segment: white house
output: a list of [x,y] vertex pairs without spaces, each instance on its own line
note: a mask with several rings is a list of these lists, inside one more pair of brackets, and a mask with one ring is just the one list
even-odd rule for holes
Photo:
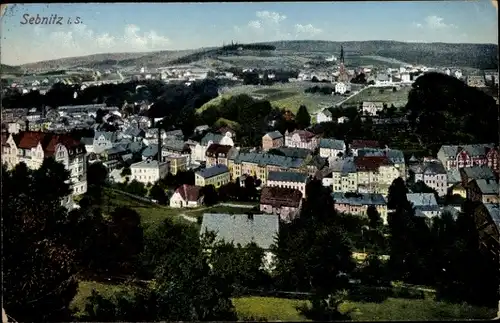
[[344,94],[349,90],[350,90],[346,84],[341,82],[339,82],[335,84],[335,93],[340,94]]
[[323,109],[323,110],[317,113],[316,119],[317,123],[327,122],[331,122],[332,120],[332,116],[331,112],[327,109]]
[[409,73],[402,73],[401,76],[401,82],[403,83],[407,83],[411,82],[411,78]]
[[150,183],[152,184],[159,180],[163,178],[168,174],[169,170],[169,162],[163,162],[159,163],[155,160],[146,160],[136,163],[132,164],[130,167],[132,175],[130,180],[135,180],[142,183],[146,184]]
[[41,166],[45,158],[54,157],[56,161],[61,162],[70,173],[70,186],[72,190],[72,195],[79,195],[84,194],[87,190],[87,159],[84,145],[80,142],[65,134],[60,135],[46,132],[42,132],[23,131],[16,134],[11,134],[8,138],[2,152],[2,163],[6,163],[9,170],[19,163],[24,162],[28,168],[37,169]]
[[375,116],[379,112],[383,110],[383,104],[382,102],[378,102],[364,101],[362,107],[362,114],[365,115]]
[[201,139],[200,143],[196,145],[192,151],[191,159],[198,162],[206,160],[206,151],[209,146],[214,143],[222,145],[234,146],[234,142],[232,138],[232,135],[230,131],[227,131],[224,136],[220,134],[208,133]]
[[447,75],[451,75],[451,70],[448,68],[447,67],[444,71],[445,74]]
[[266,182],[266,186],[271,187],[280,187],[297,189],[302,193],[302,197],[305,198],[306,192],[306,185],[308,181],[308,175],[303,173],[293,172],[286,172],[268,171],[268,177]]
[[327,158],[336,158],[340,156],[341,155],[345,155],[346,149],[346,145],[344,141],[340,140],[333,139],[327,138],[321,138],[319,144],[319,151],[320,157]]
[[319,138],[315,134],[305,130],[296,130],[290,133],[289,134],[288,129],[285,133],[285,146],[295,148],[303,148],[311,150],[315,150],[319,143]]
[[93,151],[97,154],[99,154],[108,149],[109,149],[113,148],[113,144],[117,141],[117,133],[115,132],[102,132],[96,131],[94,137],[93,147]]
[[455,70],[454,75],[455,77],[459,79],[462,78],[463,75],[461,70]]
[[200,193],[202,187],[191,185],[184,184],[176,189],[176,190],[170,199],[170,207],[176,208],[191,207],[200,207],[203,203],[203,198]]

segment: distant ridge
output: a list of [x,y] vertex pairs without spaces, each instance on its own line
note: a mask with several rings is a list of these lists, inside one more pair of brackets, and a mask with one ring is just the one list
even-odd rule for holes
[[[418,63],[427,65],[462,66],[494,69],[498,69],[498,45],[492,44],[432,43],[416,43],[378,40],[372,41],[349,41],[343,42],[307,40],[293,40],[289,41],[259,42],[245,45],[268,45],[274,47],[276,52],[285,51],[289,53],[294,52],[329,53],[328,55],[339,52],[342,44],[348,53],[367,56],[382,56],[412,63]],[[222,47],[212,47],[199,49],[175,51],[163,51],[136,53],[120,53],[98,54],[79,57],[65,58],[21,65],[21,67],[28,69],[86,67],[98,66],[105,61],[121,66],[142,66],[157,67],[175,64],[189,64],[205,59],[216,59],[224,51]]]

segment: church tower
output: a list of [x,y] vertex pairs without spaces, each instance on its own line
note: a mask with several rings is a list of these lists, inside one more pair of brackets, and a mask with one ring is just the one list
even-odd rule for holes
[[338,81],[341,82],[348,82],[348,75],[344,65],[345,61],[344,52],[343,46],[341,45],[340,55],[339,62],[339,74]]

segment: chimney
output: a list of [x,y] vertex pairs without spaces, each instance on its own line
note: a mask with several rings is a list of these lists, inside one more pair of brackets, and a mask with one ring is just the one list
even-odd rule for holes
[[25,123],[25,131],[29,131],[29,120],[26,120]]
[[157,127],[158,131],[157,135],[158,137],[158,162],[159,164],[162,160],[162,146],[161,129],[161,123],[159,122]]

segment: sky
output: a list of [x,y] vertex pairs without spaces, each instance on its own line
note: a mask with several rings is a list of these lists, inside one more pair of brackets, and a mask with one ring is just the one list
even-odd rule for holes
[[[103,53],[136,52],[189,49],[217,46],[234,41],[244,43],[283,40],[319,40],[340,41],[389,40],[413,42],[490,43],[498,44],[498,13],[491,0],[441,1],[431,1],[383,2],[328,2],[194,3],[130,3],[40,4],[8,5],[1,19],[1,64],[17,65],[53,59]],[[62,17],[61,24],[29,24],[29,17]]]

